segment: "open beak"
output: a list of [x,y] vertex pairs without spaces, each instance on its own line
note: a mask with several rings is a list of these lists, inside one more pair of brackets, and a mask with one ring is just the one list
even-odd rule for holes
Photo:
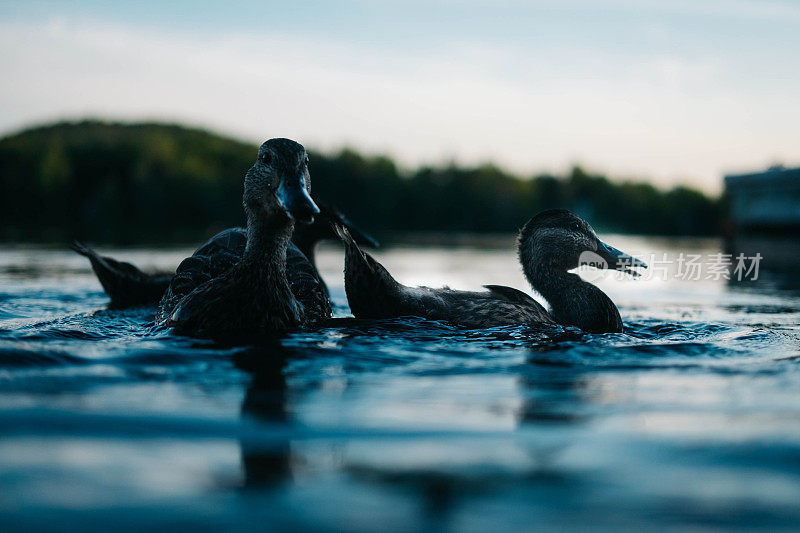
[[608,266],[607,268],[618,270],[626,273],[634,277],[641,275],[634,269],[635,267],[647,268],[647,264],[644,262],[617,249],[605,243],[597,238],[597,254],[604,259]]
[[320,212],[318,207],[310,196],[304,184],[305,176],[301,174],[294,177],[284,176],[276,193],[277,198],[290,218],[299,222],[309,224],[313,222],[314,216]]

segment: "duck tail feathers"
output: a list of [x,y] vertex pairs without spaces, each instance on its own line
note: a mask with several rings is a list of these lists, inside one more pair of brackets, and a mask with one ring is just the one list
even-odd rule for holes
[[338,235],[344,244],[348,255],[353,253],[359,256],[363,259],[366,259],[366,254],[360,247],[346,226],[342,224],[336,223],[334,226]]
[[97,255],[93,250],[82,243],[76,240],[70,244],[71,249],[77,253],[85,257],[91,258]]
[[339,237],[343,242],[347,246],[359,247],[355,241],[347,228],[341,223],[335,222],[333,225],[336,232]]
[[370,254],[361,249],[355,239],[351,234],[347,227],[339,224],[335,225],[338,234],[342,240],[345,246],[346,268],[348,264],[354,267],[357,265],[363,265],[360,268],[373,272],[385,272],[384,267],[377,262]]

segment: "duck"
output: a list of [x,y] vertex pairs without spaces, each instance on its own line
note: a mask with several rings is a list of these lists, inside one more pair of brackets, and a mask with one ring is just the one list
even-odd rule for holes
[[568,210],[551,209],[539,213],[528,221],[519,232],[517,240],[518,257],[527,281],[549,303],[549,310],[528,294],[515,288],[498,285],[484,285],[485,291],[461,291],[448,288],[410,287],[397,282],[382,264],[361,249],[345,228],[339,227],[338,232],[345,246],[345,291],[351,311],[356,318],[383,319],[404,316],[417,316],[433,320],[442,320],[469,328],[487,328],[501,326],[547,324],[576,327],[588,333],[617,333],[623,331],[623,323],[618,309],[611,299],[597,287],[569,271],[583,264],[619,270],[635,277],[638,267],[647,268],[646,263],[602,242],[587,222]]
[[[75,241],[71,246],[74,251],[87,258],[104,291],[110,299],[108,306],[111,310],[135,307],[157,306],[175,275],[175,271],[145,272],[133,264],[100,254],[79,241]],[[316,265],[315,247],[323,240],[339,240],[335,228],[336,224],[346,227],[360,246],[379,247],[379,241],[356,226],[336,207],[329,203],[316,200],[320,212],[310,224],[296,224],[292,238],[287,250],[287,274],[293,289],[305,286],[298,281],[306,275],[313,275],[329,299],[330,292]],[[197,257],[217,257],[216,262],[223,256],[225,264],[233,264],[242,256],[246,247],[247,235],[245,227],[233,227],[222,231],[210,238],[192,254]]]
[[[242,202],[247,222],[244,236],[235,228],[221,232],[179,265],[160,301],[155,318],[156,326],[172,328],[176,333],[190,337],[230,340],[279,335],[293,330],[311,328],[325,321],[332,313],[328,298],[302,253],[292,254],[288,252],[295,223],[311,223],[320,211],[310,195],[310,178],[307,153],[302,145],[290,139],[277,138],[268,140],[260,146],[256,160],[245,176]],[[290,285],[288,272],[290,261],[301,264]]]

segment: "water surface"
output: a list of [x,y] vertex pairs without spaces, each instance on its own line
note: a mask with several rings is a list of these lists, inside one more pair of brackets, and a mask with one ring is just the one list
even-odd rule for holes
[[[0,252],[0,519],[3,530],[38,530],[66,524],[81,529],[181,527],[194,529],[462,530],[674,527],[692,529],[751,528],[793,529],[800,523],[800,297],[772,282],[730,284],[723,280],[685,281],[669,275],[634,281],[607,273],[596,282],[618,303],[628,330],[622,334],[590,335],[517,327],[475,331],[416,319],[337,325],[315,332],[294,334],[272,345],[230,347],[149,331],[153,310],[111,311],[84,258],[69,251],[6,246]],[[509,242],[493,249],[397,247],[375,253],[402,282],[472,289],[489,282],[527,289]],[[608,241],[630,252],[710,254],[719,251],[717,241],[647,239],[611,236]],[[341,250],[331,245],[320,252],[321,269],[330,286],[339,318],[349,316],[341,277]],[[191,250],[105,250],[147,268],[172,268]]]

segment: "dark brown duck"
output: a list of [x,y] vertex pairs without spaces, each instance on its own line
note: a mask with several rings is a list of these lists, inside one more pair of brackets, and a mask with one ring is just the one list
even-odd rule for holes
[[310,223],[319,210],[310,196],[310,180],[305,149],[299,143],[286,139],[271,139],[260,146],[256,162],[247,172],[244,183],[243,206],[247,217],[246,244],[241,257],[232,252],[241,244],[236,235],[227,230],[182,262],[161,300],[156,317],[157,324],[175,328],[178,333],[198,337],[221,339],[240,339],[277,334],[300,328],[312,327],[328,318],[331,312],[327,296],[312,275],[306,280],[309,284],[310,297],[301,302],[292,291],[287,274],[287,252],[295,221]]
[[345,269],[345,287],[351,311],[358,318],[388,318],[411,315],[437,320],[443,320],[473,328],[481,328],[510,325],[552,323],[577,327],[590,333],[621,332],[623,325],[618,309],[608,296],[595,286],[569,271],[579,266],[588,251],[596,257],[595,266],[615,269],[635,274],[631,267],[647,267],[644,263],[602,242],[587,222],[567,210],[547,210],[533,217],[521,230],[518,239],[518,251],[524,274],[529,282],[550,304],[551,310],[547,310],[526,293],[510,287],[487,284],[487,292],[456,291],[448,288],[408,287],[397,282],[381,264],[360,249],[344,228],[340,232],[346,248]]

